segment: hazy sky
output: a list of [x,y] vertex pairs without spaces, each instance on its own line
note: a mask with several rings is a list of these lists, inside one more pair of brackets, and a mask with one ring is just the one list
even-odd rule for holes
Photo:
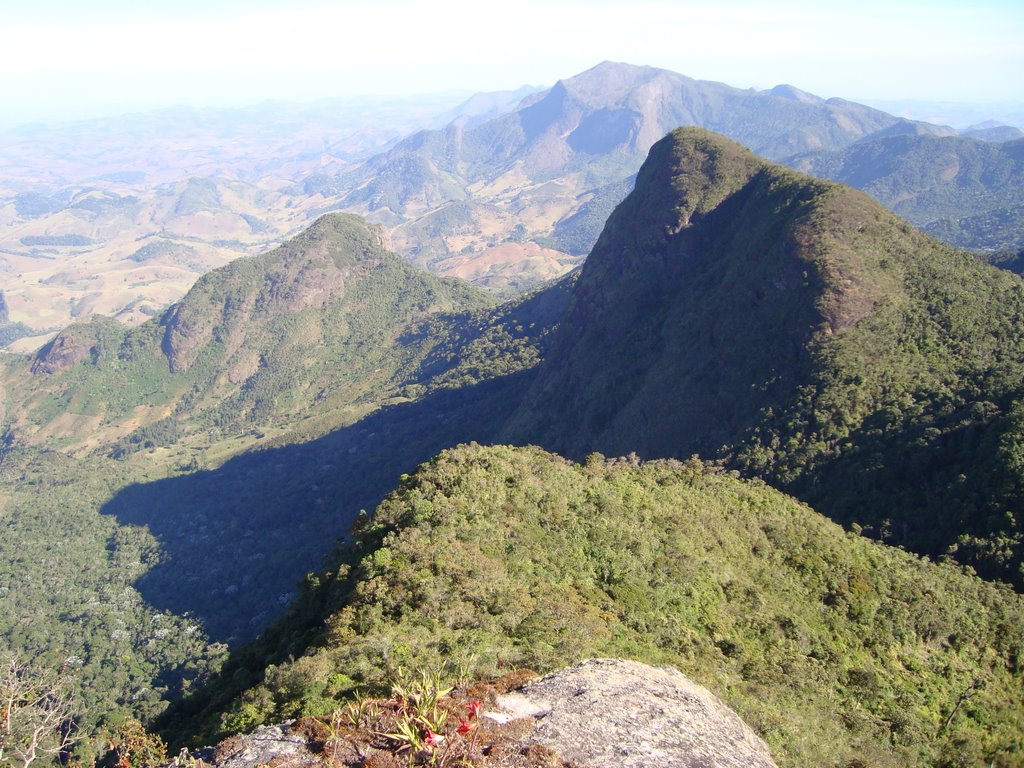
[[993,0],[792,1],[716,0],[712,2],[521,0],[517,2],[377,0],[373,2],[291,0],[0,0],[0,114],[21,119],[46,119],[180,104],[237,106],[271,99],[306,100],[338,96],[512,89],[523,84],[549,85],[606,60],[652,65],[745,88],[789,83],[825,97],[986,102],[1024,102],[1024,2]]

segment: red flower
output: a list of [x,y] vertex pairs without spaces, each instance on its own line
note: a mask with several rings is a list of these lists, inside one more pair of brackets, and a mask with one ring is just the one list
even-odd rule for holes
[[427,727],[424,739],[425,743],[432,748],[441,744],[444,740],[445,736],[436,733]]
[[469,718],[473,719],[478,717],[482,708],[482,703],[478,700],[472,700],[466,707],[469,714]]
[[462,720],[458,726],[457,731],[460,735],[465,736],[467,735],[477,728],[477,724],[466,720]]

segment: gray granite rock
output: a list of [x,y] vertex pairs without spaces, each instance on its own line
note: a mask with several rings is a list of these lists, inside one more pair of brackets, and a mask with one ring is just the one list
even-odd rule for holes
[[590,768],[776,768],[765,744],[735,713],[709,691],[670,667],[654,667],[630,661],[594,658],[579,665],[546,676],[516,692],[499,697],[497,719],[531,717],[537,722],[528,739],[556,750],[566,760]]
[[255,768],[272,764],[294,768],[313,764],[317,761],[307,748],[305,737],[291,729],[291,722],[280,725],[262,727],[243,737],[237,737],[227,740],[218,747],[215,755],[208,755],[204,762],[214,765],[218,768]]

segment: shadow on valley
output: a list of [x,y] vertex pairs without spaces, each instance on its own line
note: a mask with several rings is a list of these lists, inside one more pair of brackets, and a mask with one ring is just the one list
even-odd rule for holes
[[528,384],[528,372],[493,380],[475,386],[436,393],[415,402],[385,407],[356,423],[309,442],[250,452],[233,458],[218,468],[126,487],[101,509],[104,514],[114,515],[120,524],[146,526],[160,542],[160,551],[149,561],[150,569],[135,583],[138,590],[155,608],[200,619],[213,640],[236,644],[249,640],[276,618],[296,595],[294,590],[307,573],[321,569],[322,559],[343,537],[362,508],[371,512],[384,495],[397,486],[400,477],[445,448],[467,441],[490,442]]

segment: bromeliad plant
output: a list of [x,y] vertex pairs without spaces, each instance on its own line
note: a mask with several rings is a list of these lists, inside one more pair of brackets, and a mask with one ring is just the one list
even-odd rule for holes
[[404,671],[400,668],[392,685],[392,694],[400,703],[400,711],[410,715],[427,727],[440,732],[448,716],[447,710],[440,706],[440,701],[453,690],[452,686],[445,684],[440,672],[430,673],[422,672],[417,680],[408,680]]
[[479,700],[472,700],[466,707],[466,717],[460,717],[458,726],[446,733],[445,728],[453,711],[451,701],[444,701],[454,688],[444,682],[440,673],[421,673],[418,678],[411,679],[401,669],[392,684],[391,705],[394,709],[394,719],[388,731],[379,733],[396,745],[395,753],[407,753],[409,765],[426,764],[443,768],[456,765],[472,768],[479,730],[479,721],[482,705]]
[[452,687],[443,683],[440,673],[429,674],[423,671],[417,679],[409,679],[400,667],[392,684],[392,696],[397,705],[397,717],[393,731],[382,735],[399,744],[397,752],[409,751],[409,764],[413,765],[421,753],[428,752],[431,765],[444,765],[444,761],[438,764],[438,749],[446,740],[443,731],[449,715],[448,710],[441,705],[441,700],[452,691]]
[[483,699],[521,684],[534,674],[522,669],[492,682],[464,682],[456,689],[444,672],[409,674],[400,669],[392,679],[390,696],[380,698],[362,696],[336,709],[327,717],[304,717],[293,727],[305,736],[310,752],[323,754],[325,765],[349,765],[358,756],[359,764],[392,766],[403,762],[409,766],[435,766],[439,768],[480,768],[491,764],[506,765],[500,757],[495,764],[492,750],[507,738],[499,724],[486,724],[482,719]]

